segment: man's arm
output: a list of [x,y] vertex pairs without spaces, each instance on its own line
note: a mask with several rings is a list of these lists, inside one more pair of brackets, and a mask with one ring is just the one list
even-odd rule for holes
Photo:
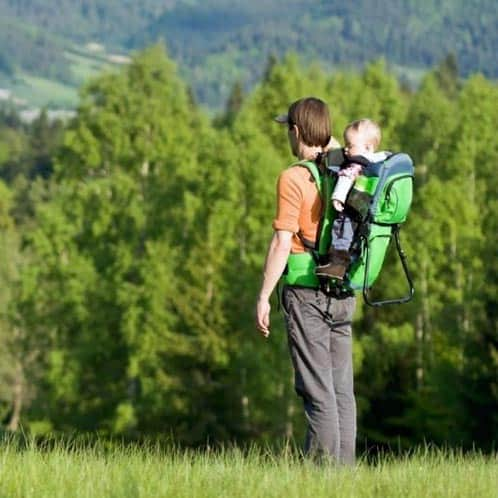
[[264,337],[268,337],[270,333],[270,304],[269,302],[270,296],[278,282],[285,268],[290,251],[293,233],[285,230],[276,230],[271,240],[268,251],[264,268],[263,280],[259,294],[256,309],[256,326]]

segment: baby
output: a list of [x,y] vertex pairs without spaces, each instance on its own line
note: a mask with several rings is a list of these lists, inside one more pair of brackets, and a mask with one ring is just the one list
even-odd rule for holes
[[[337,214],[332,226],[331,244],[328,264],[318,266],[315,271],[318,276],[332,277],[342,281],[351,260],[349,251],[352,243],[356,225],[349,215],[344,210],[347,196],[357,177],[362,172],[362,165],[352,162],[340,169],[337,182],[332,195],[332,202]],[[345,155],[352,160],[356,156],[361,156],[371,162],[380,162],[388,156],[385,152],[375,152],[381,142],[381,134],[380,127],[373,121],[369,119],[362,119],[353,122],[347,126],[344,132]]]

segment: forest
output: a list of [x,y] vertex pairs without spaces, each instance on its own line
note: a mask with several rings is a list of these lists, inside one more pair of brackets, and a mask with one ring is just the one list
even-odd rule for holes
[[329,71],[360,69],[371,60],[384,57],[392,69],[402,76],[406,84],[416,87],[423,73],[452,51],[457,58],[462,77],[481,71],[488,78],[498,78],[498,67],[495,55],[498,50],[498,39],[496,35],[497,13],[494,0],[427,0],[419,2],[413,0],[372,2],[367,0],[344,2],[333,0],[287,0],[283,11],[281,0],[243,2],[239,0],[149,0],[138,2],[127,0],[60,0],[55,3],[42,0],[0,0],[0,86],[18,87],[27,74],[45,78],[74,87],[81,84],[68,52],[92,42],[102,44],[111,51],[122,53],[140,49],[159,40],[166,42],[173,59],[177,62],[181,75],[193,89],[197,100],[206,108],[220,110],[228,97],[232,85],[238,80],[248,92],[264,74],[266,60],[271,55],[281,59],[288,51],[295,51],[305,61],[318,61]]
[[[135,54],[130,65],[101,74],[83,87],[76,117],[68,122],[51,122],[43,112],[30,126],[20,121],[14,109],[3,107],[0,122],[0,278],[0,418],[4,430],[38,435],[80,433],[136,439],[147,437],[166,439],[188,447],[209,443],[275,443],[302,438],[305,423],[299,399],[295,395],[284,327],[275,298],[272,336],[264,342],[254,328],[254,307],[275,209],[275,185],[279,172],[292,162],[285,132],[271,120],[297,98],[314,94],[329,103],[335,136],[340,140],[346,123],[364,116],[379,121],[383,131],[382,149],[408,152],[415,162],[414,206],[400,234],[415,281],[415,298],[410,304],[376,309],[359,303],[354,323],[354,354],[360,451],[373,447],[404,448],[424,442],[492,452],[498,439],[498,264],[497,257],[498,181],[494,173],[498,158],[498,86],[480,74],[461,79],[453,57],[446,57],[428,73],[415,91],[401,84],[382,60],[370,62],[361,72],[326,71],[318,64],[303,65],[294,53],[269,61],[262,78],[250,93],[234,84],[225,109],[212,120],[198,104],[162,45],[154,45]],[[375,289],[379,296],[402,294],[405,284],[400,267],[389,260]]]

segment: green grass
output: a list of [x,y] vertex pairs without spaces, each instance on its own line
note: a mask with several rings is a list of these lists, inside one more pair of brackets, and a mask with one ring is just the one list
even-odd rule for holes
[[74,84],[67,84],[51,79],[40,77],[24,72],[19,72],[13,77],[0,77],[0,88],[6,88],[12,91],[14,97],[27,101],[27,107],[41,107],[74,109],[79,101],[78,88],[92,77],[96,77],[103,72],[120,66],[107,60],[108,54],[104,53],[92,53],[81,47],[70,45],[63,53],[74,77]]
[[20,73],[16,79],[16,84],[9,86],[16,97],[27,100],[30,106],[41,107],[46,106],[50,108],[72,108],[76,107],[78,100],[78,90],[71,86],[51,80],[30,75],[26,73]]
[[70,62],[72,74],[74,75],[77,81],[81,84],[85,82],[90,78],[97,75],[104,70],[113,67],[109,64],[105,64],[100,60],[93,57],[81,55],[82,54],[70,51],[66,51],[65,56]]
[[71,64],[71,71],[77,80],[79,85],[100,74],[106,71],[119,69],[121,65],[108,61],[109,53],[105,52],[91,52],[85,48],[73,45],[64,52],[65,56]]
[[105,60],[101,54],[94,55],[76,47],[65,50],[64,54],[70,65],[73,74],[77,83],[73,86],[49,79],[38,77],[25,73],[18,74],[14,84],[8,85],[16,97],[26,100],[30,106],[40,107],[47,106],[51,108],[76,108],[78,101],[78,86],[108,69],[116,66]]
[[11,443],[4,443],[0,451],[0,497],[4,498],[131,497],[219,498],[226,497],[310,497],[314,498],[355,497],[405,497],[437,498],[446,497],[478,498],[498,497],[498,458],[474,454],[465,456],[456,452],[419,451],[411,456],[398,459],[387,457],[374,464],[363,462],[352,468],[316,465],[285,454],[276,455],[255,450],[244,453],[236,449],[200,452],[173,450],[166,451],[158,448],[118,447],[107,448],[97,445],[82,447],[59,444],[49,450],[33,446],[21,450]]

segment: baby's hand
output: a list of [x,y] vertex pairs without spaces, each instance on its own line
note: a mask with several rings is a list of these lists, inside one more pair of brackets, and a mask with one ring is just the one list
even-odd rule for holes
[[338,200],[333,200],[333,205],[334,209],[338,212],[342,212],[344,208],[343,203]]

